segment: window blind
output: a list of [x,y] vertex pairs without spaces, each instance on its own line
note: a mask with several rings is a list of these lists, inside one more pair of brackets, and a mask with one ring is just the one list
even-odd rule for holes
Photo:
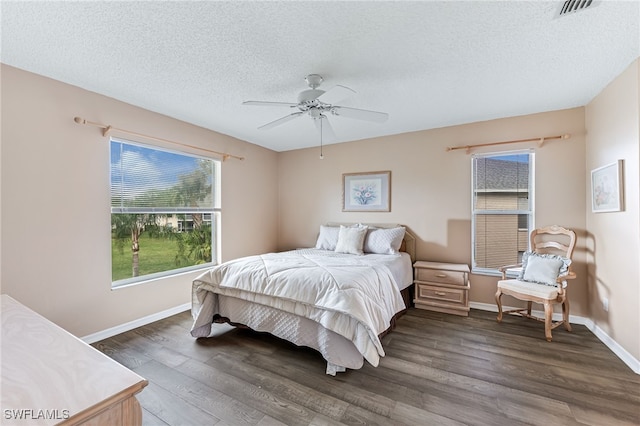
[[214,183],[216,162],[206,158],[152,148],[124,141],[112,139],[110,148],[111,152],[111,213],[195,213],[219,211]]
[[533,152],[513,152],[511,153],[475,155],[472,158],[473,181],[472,186],[472,217],[473,241],[472,262],[474,271],[492,273],[498,267],[519,262],[522,254],[528,247],[528,235],[533,223],[533,189],[532,180]]

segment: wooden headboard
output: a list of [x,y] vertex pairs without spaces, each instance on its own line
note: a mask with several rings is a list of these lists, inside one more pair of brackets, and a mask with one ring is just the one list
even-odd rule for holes
[[[409,254],[413,263],[416,259],[416,240],[414,236],[405,228],[405,233],[403,241],[400,250]],[[378,228],[385,228],[385,229],[398,227],[403,225],[399,224],[385,223],[362,223],[360,224]],[[331,222],[326,224],[326,226],[351,226],[357,223],[349,223]]]

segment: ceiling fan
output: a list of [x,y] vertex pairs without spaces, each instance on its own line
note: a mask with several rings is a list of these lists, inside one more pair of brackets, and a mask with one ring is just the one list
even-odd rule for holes
[[245,101],[242,105],[250,105],[280,107],[288,107],[297,111],[273,121],[262,125],[258,129],[271,129],[306,114],[312,118],[320,134],[322,145],[323,138],[327,141],[333,141],[337,139],[332,127],[328,119],[328,115],[383,123],[389,118],[387,113],[340,106],[335,104],[356,93],[357,92],[347,87],[338,85],[326,91],[317,88],[323,83],[323,77],[317,74],[306,75],[305,80],[310,88],[302,91],[298,95],[297,103],[261,101]]

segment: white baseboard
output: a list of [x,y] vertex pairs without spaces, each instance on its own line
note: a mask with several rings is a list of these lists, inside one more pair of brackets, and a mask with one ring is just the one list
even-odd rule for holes
[[640,361],[634,357],[598,326],[591,321],[591,324],[586,324],[590,331],[597,337],[628,366],[636,373],[640,375]]
[[171,316],[185,311],[191,309],[191,303],[187,303],[153,314],[114,327],[82,337],[81,340],[89,344],[126,332],[136,328]]
[[[635,373],[640,375],[640,361],[634,357],[598,326],[590,319],[579,316],[570,315],[569,319],[570,323],[584,325]],[[497,312],[497,305],[484,303],[470,302],[470,307],[476,309],[493,312]],[[553,320],[557,321],[562,319],[562,313],[554,313]],[[543,317],[545,312],[539,311],[532,311],[532,314]],[[516,309],[515,307],[511,307],[503,306],[503,310]]]

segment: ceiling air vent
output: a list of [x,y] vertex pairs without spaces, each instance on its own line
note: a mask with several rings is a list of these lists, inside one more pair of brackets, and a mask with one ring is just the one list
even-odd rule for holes
[[602,1],[600,0],[569,0],[562,3],[557,13],[557,17],[565,16],[565,15],[595,7]]

